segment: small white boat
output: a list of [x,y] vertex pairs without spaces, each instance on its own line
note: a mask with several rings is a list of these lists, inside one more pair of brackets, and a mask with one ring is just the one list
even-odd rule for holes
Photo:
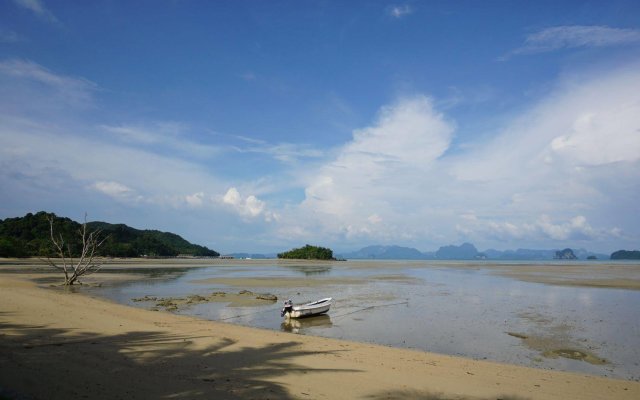
[[332,298],[325,298],[320,300],[302,305],[298,305],[294,306],[291,300],[285,301],[284,306],[281,312],[281,316],[288,318],[300,318],[307,317],[324,314],[328,312],[330,308],[332,302]]

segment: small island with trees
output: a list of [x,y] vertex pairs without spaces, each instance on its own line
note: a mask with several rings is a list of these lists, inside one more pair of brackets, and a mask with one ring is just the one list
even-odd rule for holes
[[289,251],[277,254],[278,259],[292,259],[315,260],[336,260],[333,255],[333,251],[330,249],[322,247],[314,246],[308,244],[301,248],[295,248]]

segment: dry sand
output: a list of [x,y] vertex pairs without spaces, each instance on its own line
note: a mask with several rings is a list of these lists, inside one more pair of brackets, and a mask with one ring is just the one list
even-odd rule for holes
[[640,383],[562,372],[541,370],[414,351],[250,328],[129,307],[57,289],[39,287],[33,280],[42,275],[5,273],[0,276],[0,396],[39,399],[210,399],[408,399],[640,399]]

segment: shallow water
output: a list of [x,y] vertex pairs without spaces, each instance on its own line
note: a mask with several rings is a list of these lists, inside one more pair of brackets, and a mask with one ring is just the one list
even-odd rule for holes
[[[236,293],[244,289],[260,293],[268,292],[278,296],[279,302],[249,307],[229,306],[223,302],[197,304],[178,309],[177,313],[257,327],[379,344],[550,369],[573,371],[626,379],[640,380],[640,291],[616,289],[552,285],[526,282],[497,274],[488,262],[461,266],[423,262],[382,261],[374,262],[337,262],[333,264],[279,265],[275,262],[267,265],[246,265],[184,269],[151,279],[92,289],[95,294],[138,307],[153,308],[155,302],[135,302],[131,299],[147,296],[184,297],[195,294],[206,295],[216,291]],[[296,304],[329,296],[335,299],[329,315],[284,323],[279,313],[282,301],[291,297]],[[585,355],[576,359],[571,355]]]

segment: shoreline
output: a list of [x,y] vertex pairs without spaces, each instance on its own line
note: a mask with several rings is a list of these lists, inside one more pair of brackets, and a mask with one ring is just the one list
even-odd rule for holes
[[[640,261],[628,260],[621,261],[601,260],[595,262],[582,260],[562,262],[552,261],[538,265],[528,265],[526,261],[520,262],[493,260],[474,261],[428,260],[356,260],[338,261],[271,259],[232,259],[180,258],[152,259],[146,258],[110,258],[104,260],[104,264],[100,271],[115,275],[119,272],[128,275],[138,272],[145,273],[149,270],[159,270],[216,267],[232,268],[270,265],[330,267],[336,263],[355,269],[377,267],[376,263],[385,262],[387,267],[394,264],[420,266],[430,268],[438,268],[442,266],[460,269],[485,269],[496,275],[525,282],[559,286],[632,290],[640,290]],[[14,258],[0,258],[0,274],[9,273],[28,273],[53,271],[43,259],[33,258],[20,259]],[[599,276],[585,278],[585,275],[595,273]],[[91,280],[91,274],[84,280]]]
[[[247,327],[125,306],[85,295],[40,287],[34,281],[42,274],[4,273],[0,275],[0,327],[2,354],[8,355],[0,357],[0,388],[36,398],[156,398],[172,396],[178,398],[207,398],[215,395],[225,398],[342,398],[517,399],[577,399],[594,398],[634,399],[640,397],[640,383],[581,374],[546,370],[341,340],[299,335]],[[71,376],[78,385],[67,385]]]

